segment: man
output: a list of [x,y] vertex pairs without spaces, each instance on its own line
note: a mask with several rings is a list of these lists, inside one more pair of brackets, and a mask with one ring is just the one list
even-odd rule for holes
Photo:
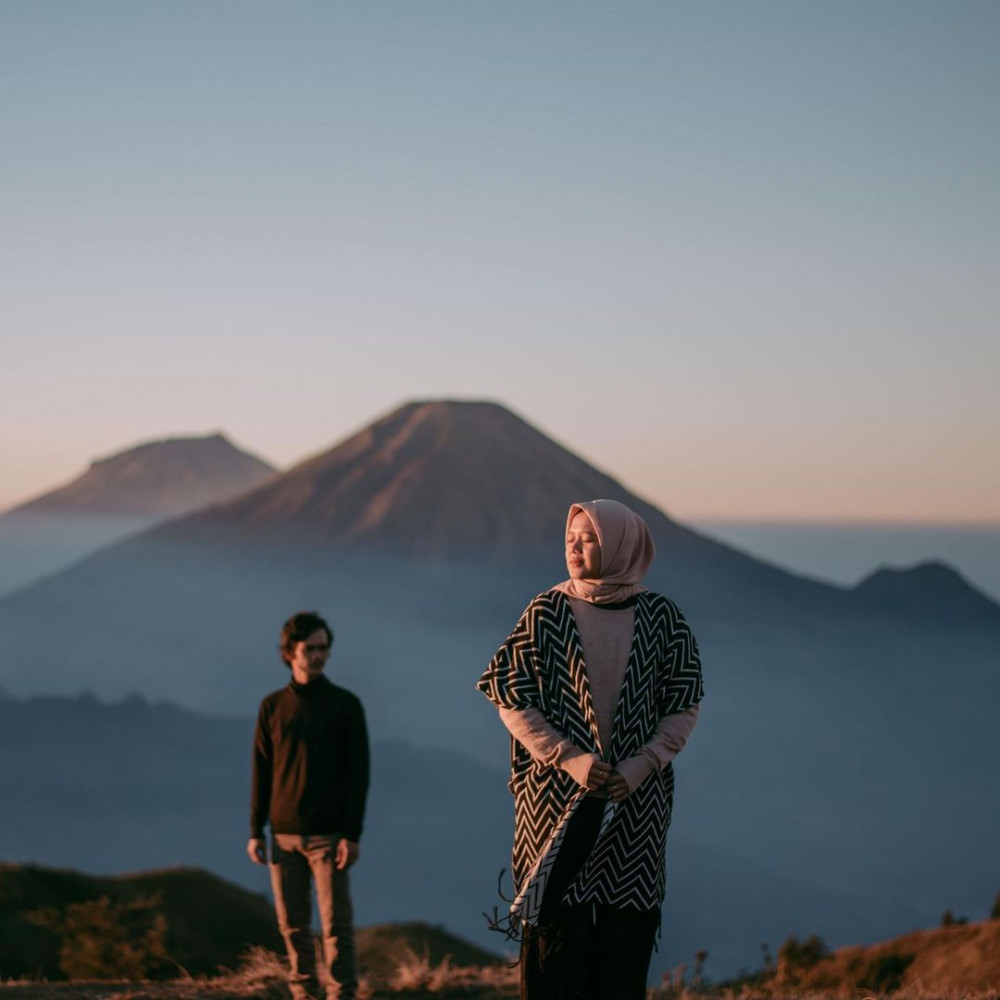
[[290,967],[289,984],[293,1000],[306,1000],[319,994],[311,926],[310,876],[314,882],[322,927],[327,1000],[353,1000],[358,994],[348,869],[357,861],[369,780],[369,750],[364,714],[359,698],[322,676],[334,637],[329,625],[315,612],[300,612],[288,620],[281,629],[280,653],[292,676],[289,685],[270,694],[261,702],[254,741],[250,839],[246,850],[253,863],[266,864],[264,826],[269,821],[272,833],[270,871],[279,929],[285,941]]

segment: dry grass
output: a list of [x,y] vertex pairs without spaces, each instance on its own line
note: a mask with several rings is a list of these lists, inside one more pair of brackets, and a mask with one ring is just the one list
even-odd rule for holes
[[[287,1000],[286,965],[276,954],[262,947],[253,947],[245,954],[237,970],[222,970],[220,975],[208,978],[187,978],[166,982],[122,983],[15,981],[0,982],[0,1000]],[[426,955],[418,956],[411,949],[399,963],[389,982],[377,989],[364,980],[360,983],[359,1000],[415,1000],[432,995],[442,1000],[505,1000],[516,996],[516,970],[506,966],[480,968],[454,966],[449,956],[435,965]]]
[[[254,949],[238,971],[209,979],[190,979],[165,983],[51,983],[23,981],[0,983],[0,997],[4,1000],[252,1000],[287,1000],[283,965],[275,955],[263,949]],[[431,995],[441,1000],[507,1000],[516,996],[516,970],[509,967],[482,969],[453,967],[449,959],[435,965],[416,955],[399,965],[397,977],[384,989],[363,991],[360,1000],[414,1000]],[[941,991],[912,986],[890,993],[877,993],[845,987],[834,990],[817,990],[756,986],[694,989],[683,984],[672,984],[648,991],[648,1000],[888,1000],[1000,1000],[1000,991]]]
[[782,979],[780,961],[778,986],[788,992],[794,991],[800,995],[813,994],[840,995],[855,1000],[863,993],[880,998],[891,993],[902,1000],[925,1000],[1000,997],[1000,921],[994,920],[918,931],[873,945],[842,948],[806,969],[792,970]]
[[398,965],[388,984],[389,990],[396,993],[416,993],[446,995],[463,995],[460,991],[466,991],[466,995],[478,995],[467,991],[473,990],[484,996],[491,995],[497,996],[512,995],[517,986],[517,969],[506,965],[487,967],[463,967],[453,965],[450,956],[446,956],[440,963],[432,964],[426,954],[417,956],[411,949],[408,954]]
[[53,982],[18,980],[0,983],[0,996],[5,1000],[112,1000],[248,1000],[287,1000],[287,990],[285,986],[286,969],[280,959],[272,952],[260,947],[253,947],[245,954],[238,970],[221,970],[219,975],[212,977],[184,977],[178,980],[157,982]]
[[660,987],[649,992],[650,1000],[884,1000],[890,996],[893,1000],[1000,1000],[1000,919],[917,931],[872,945],[847,947],[807,960],[790,961],[788,956],[779,956],[777,968],[770,974],[761,974],[727,986],[702,986],[685,977],[683,966],[665,978]]
[[[0,983],[0,1000],[287,1000],[284,960],[265,948],[255,947],[246,952],[237,970],[222,970],[218,976],[151,983],[53,983],[20,981]],[[857,978],[846,974],[862,951],[867,958],[878,954],[878,946],[870,949],[843,949],[807,971],[809,975],[832,975],[834,971],[845,974],[845,979],[820,986],[803,981],[791,982],[777,977],[733,987],[698,985],[684,980],[682,968],[666,978],[660,987],[648,991],[647,1000],[1000,1000],[1000,988],[989,986],[955,989],[914,977],[893,989],[873,990],[857,984]],[[425,997],[448,1000],[509,1000],[517,996],[517,968],[508,964],[488,967],[457,966],[449,955],[439,962],[406,948],[389,978],[374,985],[363,983],[359,1000],[418,1000]],[[922,932],[921,944],[931,944],[932,961],[922,967],[924,972],[943,973],[942,960],[936,948],[941,940],[948,944],[954,970],[976,957],[985,958],[983,934],[974,926],[940,932]],[[918,965],[915,960],[905,972]]]

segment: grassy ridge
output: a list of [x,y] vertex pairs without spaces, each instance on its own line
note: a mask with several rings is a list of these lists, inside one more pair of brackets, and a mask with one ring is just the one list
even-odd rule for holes
[[957,992],[966,995],[992,991],[1000,997],[1000,919],[917,931],[891,940],[868,946],[856,946],[839,949],[806,970],[778,970],[778,981],[810,992],[853,987],[881,994],[898,990],[908,993],[923,991],[928,994],[945,995]]
[[[60,960],[61,936],[36,915],[63,912],[69,907],[106,899],[123,906],[151,898],[165,925],[166,976],[217,976],[221,969],[239,971],[211,982],[147,985],[132,997],[269,996],[283,978],[277,955],[283,952],[270,901],[200,869],[180,868],[111,877],[97,877],[31,865],[0,864],[0,979],[66,979]],[[807,997],[888,996],[903,998],[1000,997],[1000,919],[921,930],[870,946],[854,946],[793,961],[785,953],[775,971],[725,986],[700,985],[680,979],[650,993],[656,1000],[689,1000],[715,998],[754,998],[758,1000],[790,1000]],[[358,930],[359,964],[376,996],[434,994],[440,997],[497,997],[513,995],[514,975],[501,959],[438,928],[415,922],[372,926]],[[35,987],[53,1000],[63,995],[36,982],[34,986],[9,984],[0,986],[13,997],[28,996]],[[81,983],[64,989],[78,991],[74,996],[97,996]]]
[[[39,915],[59,916],[82,904],[94,904],[103,899],[110,901],[112,913],[129,914],[122,906],[151,899],[150,910],[163,917],[166,961],[156,963],[152,978],[213,975],[222,969],[245,968],[247,950],[284,954],[270,901],[197,868],[179,868],[102,878],[32,865],[0,864],[0,979],[67,979],[60,953],[65,941],[50,919],[39,919]],[[402,974],[414,980],[427,979],[443,967],[498,968],[504,960],[437,927],[414,922],[371,926],[357,930],[357,945],[361,967],[371,982],[386,983]],[[88,944],[101,932],[110,937],[106,926],[89,933]]]
[[51,979],[66,978],[60,964],[61,936],[38,918],[47,911],[58,914],[74,904],[93,903],[105,898],[115,903],[132,903],[146,899],[156,900],[153,907],[166,921],[166,950],[174,975],[181,969],[193,975],[214,973],[219,966],[235,967],[249,945],[259,945],[276,950],[282,947],[269,901],[199,868],[177,868],[126,875],[102,877],[32,865],[0,864],[0,977],[42,976]]

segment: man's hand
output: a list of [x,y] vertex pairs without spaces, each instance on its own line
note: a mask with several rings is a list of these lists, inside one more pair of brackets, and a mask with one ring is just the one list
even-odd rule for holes
[[596,760],[592,765],[588,774],[586,787],[591,791],[598,791],[605,789],[610,776],[613,772],[611,765],[601,760]]
[[612,769],[606,781],[604,788],[611,800],[616,803],[623,801],[629,797],[631,791],[625,778],[617,771]]
[[358,860],[360,853],[359,843],[350,841],[346,838],[341,838],[336,845],[335,863],[338,870],[343,870],[351,866]]
[[253,863],[262,865],[266,864],[266,843],[264,838],[251,837],[247,844],[246,851],[249,858]]

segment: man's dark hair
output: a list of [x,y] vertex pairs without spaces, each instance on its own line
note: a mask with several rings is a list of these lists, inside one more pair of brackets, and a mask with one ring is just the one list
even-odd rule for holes
[[295,614],[284,623],[281,630],[279,649],[283,660],[290,668],[290,658],[297,643],[306,641],[315,631],[322,629],[327,633],[328,643],[332,646],[334,638],[332,630],[324,619],[316,612],[303,611]]

